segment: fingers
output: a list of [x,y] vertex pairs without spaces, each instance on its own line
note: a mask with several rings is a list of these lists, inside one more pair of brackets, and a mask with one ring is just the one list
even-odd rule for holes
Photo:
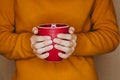
[[65,59],[69,57],[69,54],[66,54],[59,52],[58,55],[60,57],[64,59]]
[[[75,34],[73,35],[70,34],[71,37],[71,39],[69,38],[69,41],[68,38],[66,38],[66,36],[65,36],[66,34],[64,34],[62,37],[56,38],[53,40],[54,41],[54,43],[59,44],[59,45],[62,45],[67,47],[75,47],[76,45],[77,36]],[[64,38],[63,37],[64,37]],[[73,37],[73,38],[72,38]],[[61,38],[62,38],[62,39]],[[67,39],[67,40],[66,40]]]
[[53,49],[53,45],[52,45],[42,48],[35,50],[37,49],[33,49],[33,52],[36,54],[41,54],[46,52],[52,49]]
[[31,38],[32,43],[34,41],[35,42],[39,42],[47,40],[50,40],[52,38],[49,36],[41,36],[33,35]]
[[69,29],[69,33],[71,34],[59,34],[58,33],[57,38],[54,39],[53,42],[56,43],[54,47],[59,50],[64,52],[66,53],[59,52],[58,56],[64,59],[68,58],[74,51],[75,50],[77,37],[74,33],[75,29],[72,27],[70,27]]
[[38,28],[37,27],[33,27],[32,30],[32,31],[34,34],[38,34]]
[[44,41],[39,43],[34,43],[32,47],[32,48],[37,49],[39,49],[49,45],[52,44],[52,40],[46,40],[48,41]]
[[77,38],[75,34],[73,34],[75,30],[74,27],[70,27],[69,29],[69,33],[71,34],[62,34],[62,33],[57,35],[58,38],[69,40],[76,40],[76,38]]
[[72,39],[76,40],[76,35],[74,34],[58,34],[57,37],[63,39],[70,40],[74,40]]
[[53,41],[57,44],[62,45],[68,47],[72,47],[74,43],[72,42],[74,41],[70,41],[59,39],[60,38],[55,38]]
[[[49,44],[52,44],[52,41],[50,36],[41,36],[33,35],[30,40],[31,40],[31,47],[33,50],[33,51],[38,58],[43,59],[47,58],[49,55],[50,54],[46,52],[50,50],[54,47],[53,46]],[[44,53],[44,54],[43,55],[43,53]]]
[[71,48],[62,46],[60,45],[56,44],[53,46],[57,49],[66,53],[70,53],[74,50]]
[[[59,50],[65,52],[65,53],[60,52],[58,55],[60,56],[58,57],[64,58],[64,59],[69,57],[73,52],[75,48],[76,44],[76,41],[77,37],[74,33],[75,29],[72,27],[69,28],[69,33],[71,34],[58,34],[57,37],[59,38],[56,38],[53,40],[55,44],[54,47]],[[47,58],[49,55],[48,51],[52,50],[53,49],[53,45],[51,45],[52,43],[51,37],[49,36],[41,36],[33,35],[30,40],[31,40],[31,47],[33,48],[33,52],[35,53],[38,58],[43,59]],[[38,28],[36,27],[34,27],[32,31],[33,31],[34,34],[38,34]]]
[[49,53],[45,53],[40,55],[38,54],[36,54],[38,58],[42,59],[46,59],[49,55]]
[[69,29],[69,33],[72,34],[74,33],[75,29],[74,27],[70,27]]
[[[52,44],[51,46],[43,47],[45,48],[37,49],[38,50],[34,49],[33,51],[38,58],[43,59],[47,58],[49,55],[50,54],[46,51],[52,50],[50,49],[54,49],[53,48]],[[43,55],[43,53],[44,53],[44,54]]]
[[70,48],[59,45],[58,46],[56,43],[54,47],[59,50],[65,52],[65,53],[60,52],[59,51],[58,56],[64,59],[68,58],[73,52],[74,50],[74,48]]

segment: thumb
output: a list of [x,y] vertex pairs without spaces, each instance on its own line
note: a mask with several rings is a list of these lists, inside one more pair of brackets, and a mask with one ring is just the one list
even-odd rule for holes
[[69,33],[72,34],[74,33],[75,29],[74,27],[70,27],[69,29]]
[[38,34],[38,28],[37,27],[33,27],[32,30],[32,31],[34,34]]

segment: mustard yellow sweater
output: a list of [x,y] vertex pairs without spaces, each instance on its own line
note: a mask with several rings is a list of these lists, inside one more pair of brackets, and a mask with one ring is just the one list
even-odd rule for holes
[[[97,77],[92,56],[103,54],[113,51],[117,46],[119,43],[119,34],[114,11],[112,0],[0,0],[0,53],[10,59],[14,59],[16,62],[16,71],[14,76],[14,80],[97,80]],[[45,23],[64,23],[69,25],[75,27],[76,30],[75,33],[78,37],[77,42],[77,46],[75,50],[71,56],[67,59],[57,62],[48,62],[44,60],[39,59],[34,55],[32,50],[30,46],[30,38],[33,34],[31,30],[34,26],[37,26]]]

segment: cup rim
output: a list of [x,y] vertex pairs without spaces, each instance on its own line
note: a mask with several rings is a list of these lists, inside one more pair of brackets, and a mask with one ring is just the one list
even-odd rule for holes
[[[61,28],[68,28],[68,26],[63,26],[65,27],[55,27],[55,29],[58,28],[56,29]],[[49,29],[53,27],[37,27],[40,28],[42,28]]]
[[[40,26],[38,28],[45,28],[46,29],[48,28],[49,29],[49,28],[68,28],[69,26],[67,24],[64,24],[64,23],[45,23],[45,24],[40,24]],[[52,24],[56,24],[56,25],[62,25],[58,27],[51,27],[51,26],[50,27],[42,27],[42,25],[52,25]],[[62,26],[63,25],[63,26]]]

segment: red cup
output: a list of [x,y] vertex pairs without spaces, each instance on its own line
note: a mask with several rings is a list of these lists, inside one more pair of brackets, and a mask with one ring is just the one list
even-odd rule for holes
[[[64,24],[41,24],[39,28],[38,29],[38,35],[45,36],[51,36],[52,42],[53,40],[53,39],[57,37],[57,34],[62,33],[66,33],[64,34],[69,33],[69,30],[68,25]],[[49,56],[45,59],[48,61],[59,61],[63,59],[59,57],[58,54],[60,52],[65,53],[53,47],[53,49],[49,51],[48,50]],[[55,44],[53,41],[52,45],[54,46]]]

